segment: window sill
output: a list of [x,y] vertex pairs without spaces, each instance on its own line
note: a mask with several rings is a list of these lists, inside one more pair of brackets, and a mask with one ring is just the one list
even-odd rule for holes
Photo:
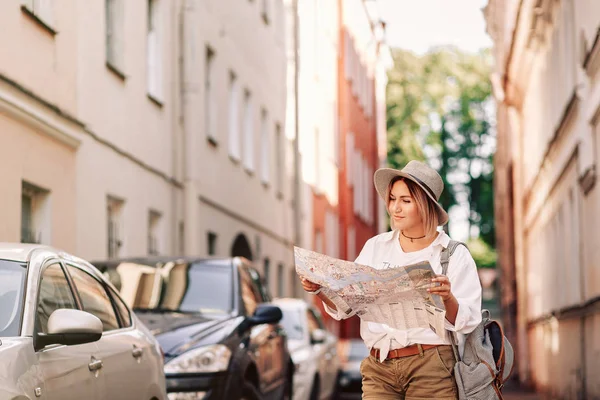
[[248,168],[249,167],[244,167],[245,172],[250,176],[254,176],[254,172],[253,170]]
[[262,181],[261,183],[264,189],[267,190],[269,189],[270,185],[268,182]]
[[277,192],[276,197],[279,200],[283,200],[284,196],[283,198],[283,193],[281,192]]
[[239,165],[240,163],[240,159],[230,154],[229,153],[229,158],[235,165]]
[[218,142],[215,138],[211,136],[207,136],[207,140],[208,144],[214,148],[217,148],[218,146]]
[[126,79],[126,77],[124,73],[122,72],[116,67],[108,61],[106,61],[106,66],[109,71],[110,71],[121,80],[124,82]]
[[262,12],[261,15],[262,19],[265,24],[265,25],[269,25],[270,21],[268,15],[266,13]]
[[160,108],[163,108],[164,105],[162,101],[156,98],[156,97],[149,93],[147,93],[147,98],[154,104]]
[[23,13],[29,17],[44,30],[50,34],[54,37],[58,32],[42,20],[35,14],[26,6],[25,5],[21,5],[21,9]]

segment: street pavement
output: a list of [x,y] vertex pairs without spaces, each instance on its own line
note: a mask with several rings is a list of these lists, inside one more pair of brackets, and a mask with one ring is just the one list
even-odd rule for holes
[[504,400],[540,400],[543,398],[539,394],[527,389],[520,386],[514,382],[509,382],[505,387],[502,392]]

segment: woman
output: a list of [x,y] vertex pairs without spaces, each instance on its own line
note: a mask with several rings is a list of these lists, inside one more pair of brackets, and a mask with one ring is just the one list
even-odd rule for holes
[[[463,335],[470,333],[481,322],[481,287],[474,260],[465,246],[458,246],[450,259],[447,276],[441,275],[440,255],[443,248],[447,247],[450,239],[446,232],[437,229],[448,222],[448,215],[438,202],[444,186],[441,178],[437,172],[425,164],[417,161],[411,161],[402,170],[380,169],[374,174],[374,183],[378,193],[386,202],[391,221],[392,231],[378,235],[367,241],[355,263],[382,269],[397,265],[407,265],[428,260],[437,276],[432,280],[437,284],[428,291],[442,297],[446,310],[446,329],[457,333],[460,341],[464,340]],[[366,345],[370,350],[370,355],[361,364],[363,399],[458,399],[453,372],[455,360],[449,336],[440,337],[429,328],[398,330],[385,325],[361,320],[361,335]],[[304,279],[301,284],[306,291],[316,294],[325,303],[325,310],[334,318],[338,320],[352,316],[341,312],[320,290],[320,286]]]

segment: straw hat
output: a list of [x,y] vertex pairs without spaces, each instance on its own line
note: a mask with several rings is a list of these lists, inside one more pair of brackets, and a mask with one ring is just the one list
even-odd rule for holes
[[442,178],[435,170],[424,163],[412,160],[402,170],[398,170],[389,168],[382,168],[377,170],[374,175],[374,184],[377,192],[387,205],[387,192],[389,184],[394,177],[399,176],[410,180],[420,186],[424,191],[433,201],[437,208],[438,213],[439,225],[445,225],[448,221],[448,214],[438,202],[444,188],[444,184]]

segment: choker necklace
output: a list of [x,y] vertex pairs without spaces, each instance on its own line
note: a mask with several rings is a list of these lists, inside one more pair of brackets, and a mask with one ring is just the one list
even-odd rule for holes
[[413,241],[416,240],[421,239],[426,237],[426,235],[424,235],[420,237],[410,237],[404,234],[402,230],[401,232],[402,236],[403,236],[411,240],[411,242],[415,242]]

